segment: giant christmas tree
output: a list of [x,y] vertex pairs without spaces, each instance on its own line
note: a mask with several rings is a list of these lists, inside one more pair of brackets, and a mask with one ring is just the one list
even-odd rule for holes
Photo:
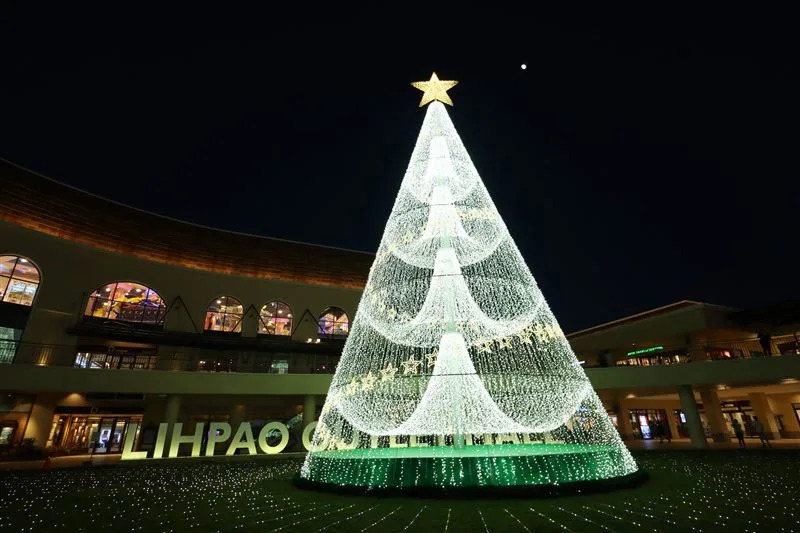
[[453,105],[446,91],[457,82],[439,80],[434,73],[429,81],[412,84],[424,92],[420,106],[430,104],[373,265],[353,325],[325,403],[300,477],[319,484],[373,488],[546,485],[622,477],[638,469],[616,432],[495,207],[453,125],[442,102]]

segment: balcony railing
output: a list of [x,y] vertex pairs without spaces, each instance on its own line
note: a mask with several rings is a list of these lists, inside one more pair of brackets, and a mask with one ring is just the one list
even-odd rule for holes
[[112,347],[87,349],[68,345],[56,345],[0,340],[0,362],[46,366],[69,366],[88,369],[125,370],[145,371],[150,370],[255,373],[334,373],[340,356],[309,352],[305,343],[297,343],[305,348],[302,353],[284,352],[263,352],[248,350],[218,350],[166,347],[147,349],[137,349]]
[[[790,355],[800,355],[800,339],[792,335],[784,335],[771,338],[769,353],[758,339],[750,338],[740,339],[713,340],[700,344],[691,345],[687,344],[667,346],[656,345],[639,347],[626,353],[614,353],[608,354],[616,360],[616,366],[644,366],[682,364],[697,361],[717,361],[771,357]],[[595,361],[591,361],[584,365],[585,368],[609,366],[610,362],[599,359]]]
[[[235,350],[164,346],[158,348],[140,349],[109,347],[82,348],[74,345],[59,345],[0,340],[0,363],[30,364],[44,366],[71,366],[90,369],[129,370],[159,370],[252,373],[334,373],[340,355],[332,355],[329,348],[318,353],[309,350],[312,346],[305,343],[297,343],[298,351],[267,352],[243,349]],[[616,358],[616,366],[642,366],[683,364],[699,360],[712,361],[767,357],[765,351],[757,339],[746,339],[710,341],[701,345],[644,346],[629,354],[610,354]],[[800,355],[800,343],[792,334],[772,338],[770,356]],[[615,365],[607,360],[579,357],[586,360],[585,368]]]

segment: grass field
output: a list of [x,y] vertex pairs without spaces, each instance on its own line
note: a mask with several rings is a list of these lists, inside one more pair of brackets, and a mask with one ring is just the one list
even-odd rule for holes
[[636,453],[640,467],[650,473],[650,479],[641,487],[600,494],[542,499],[433,499],[358,497],[302,491],[290,482],[301,464],[298,460],[255,459],[218,462],[183,460],[88,468],[0,473],[0,531],[144,531],[381,532],[611,532],[779,532],[800,531],[800,450],[733,450],[704,452],[676,451]]

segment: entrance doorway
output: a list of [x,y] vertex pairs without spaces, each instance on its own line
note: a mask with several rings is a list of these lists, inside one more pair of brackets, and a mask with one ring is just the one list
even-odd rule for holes
[[665,436],[671,434],[664,409],[649,409],[645,410],[641,409],[639,410],[629,410],[629,414],[634,438],[642,440],[649,440],[659,437],[659,428],[663,428],[666,432]]
[[131,422],[137,423],[137,438],[142,419],[142,415],[80,415],[58,414],[54,416],[48,445],[63,449],[64,453],[69,454],[98,453],[96,454],[121,453],[127,428]]

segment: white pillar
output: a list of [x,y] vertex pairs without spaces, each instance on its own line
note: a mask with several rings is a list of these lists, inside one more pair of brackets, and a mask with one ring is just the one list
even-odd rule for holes
[[180,410],[181,400],[180,395],[171,394],[167,397],[163,422],[167,423],[167,428],[165,446],[166,451],[171,449],[171,438],[174,426],[178,419]]
[[765,435],[768,439],[772,440],[781,438],[775,418],[775,416],[769,404],[767,397],[765,393],[749,393],[748,396],[754,414],[763,425]]
[[42,394],[38,394],[32,407],[27,424],[24,430],[23,439],[32,438],[35,446],[44,448],[47,443],[52,425],[55,408],[58,400],[52,395]]
[[633,428],[630,417],[630,413],[628,409],[629,405],[626,403],[624,398],[621,395],[617,397],[617,410],[616,408],[618,430],[623,441],[632,441],[634,437]]
[[316,397],[313,395],[306,395],[304,399],[302,419],[302,427],[301,431],[316,419]]
[[691,385],[679,385],[678,390],[682,409],[686,418],[686,422],[693,447],[698,448],[706,448],[708,447],[699,413]]
[[714,442],[730,442],[730,437],[724,414],[722,412],[720,402],[716,390],[709,388],[702,388],[700,391],[701,399],[706,417],[711,428],[712,434],[712,438]]

